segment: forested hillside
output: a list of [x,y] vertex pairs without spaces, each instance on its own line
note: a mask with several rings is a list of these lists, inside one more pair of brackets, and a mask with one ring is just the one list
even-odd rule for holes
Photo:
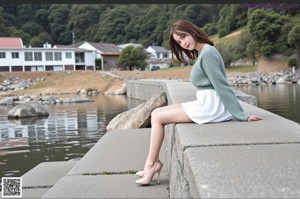
[[204,29],[207,34],[216,38],[222,37],[237,29],[243,30],[238,40],[231,45],[223,44],[219,44],[219,48],[227,48],[227,51],[234,52],[233,60],[243,56],[254,56],[257,52],[267,56],[273,53],[280,53],[290,56],[297,51],[300,58],[300,7],[285,9],[252,9],[243,7],[241,4],[18,4],[4,4],[0,6],[0,36],[18,36],[22,38],[25,45],[40,47],[46,42],[53,44],[63,44],[67,45],[73,43],[73,33],[75,37],[75,42],[85,41],[122,44],[131,42],[140,43],[145,47],[153,44],[167,46],[167,40],[169,28],[174,21],[180,19],[184,19],[192,21]]

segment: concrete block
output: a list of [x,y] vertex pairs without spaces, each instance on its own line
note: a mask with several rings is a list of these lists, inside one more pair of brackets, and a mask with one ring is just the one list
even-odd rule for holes
[[35,167],[26,173],[22,176],[22,186],[25,187],[35,187],[52,186],[61,178],[65,176],[68,172],[78,161],[70,160],[72,161],[64,161],[48,162],[44,162],[39,164]]
[[[134,172],[143,169],[148,153],[150,140],[151,130],[150,128],[146,128],[142,129],[132,129],[114,130],[109,132],[102,137],[84,156],[70,171],[68,175],[95,174],[126,172]],[[165,164],[166,156],[166,146],[164,141],[162,148],[161,149],[160,158]],[[168,168],[164,166],[163,170]]]
[[184,162],[185,171],[189,184],[191,197],[196,198],[300,198],[300,155],[300,144],[273,144],[271,145],[257,145],[223,146],[200,147],[190,148],[185,151],[185,157]]
[[162,173],[161,177],[161,181],[158,186],[153,179],[152,185],[146,186],[140,186],[133,183],[139,178],[134,175],[107,175],[85,176],[67,176],[63,178],[51,189],[41,198],[169,198],[169,194],[168,187],[169,185],[168,176]]

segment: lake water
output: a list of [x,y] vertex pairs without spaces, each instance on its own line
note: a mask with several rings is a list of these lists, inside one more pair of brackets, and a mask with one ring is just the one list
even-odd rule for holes
[[[46,119],[41,119],[37,121],[11,121],[7,120],[7,111],[13,107],[4,106],[0,106],[0,177],[19,177],[40,163],[50,161],[65,161],[80,158],[106,133],[106,125],[118,114],[138,105],[144,101],[128,98],[125,96],[101,95],[90,97],[95,102],[74,104],[48,105],[44,105],[51,115]],[[293,84],[289,85],[247,86],[234,88],[257,97],[259,107],[294,121],[300,124],[300,84]],[[73,96],[67,96],[68,98]]]
[[[81,158],[106,132],[106,126],[116,115],[132,108],[144,101],[128,98],[123,95],[97,95],[99,96],[88,97],[94,100],[94,102],[72,104],[44,105],[50,114],[48,118],[35,121],[30,120],[20,121],[9,121],[7,118],[7,111],[13,107],[4,106],[0,106],[0,177],[19,177],[40,163],[50,161],[64,161]],[[64,96],[67,98],[76,96]]]
[[257,106],[261,108],[296,122],[300,124],[300,84],[276,84],[278,85],[256,86],[247,86],[235,87],[236,90],[242,91],[248,94],[256,96],[258,104]]

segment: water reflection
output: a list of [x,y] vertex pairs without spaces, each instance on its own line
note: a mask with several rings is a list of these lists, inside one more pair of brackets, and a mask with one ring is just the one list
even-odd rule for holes
[[258,103],[258,107],[276,114],[299,123],[300,123],[300,84],[276,84],[278,85],[257,86],[251,87],[253,86],[248,86],[236,87],[236,89],[252,95],[256,96]]
[[81,157],[106,133],[106,126],[118,113],[123,112],[143,102],[139,100],[130,99],[125,96],[113,96],[97,95],[99,96],[88,97],[94,100],[94,102],[72,104],[44,105],[50,114],[48,118],[41,118],[37,120],[7,120],[7,114],[8,110],[13,107],[4,106],[0,106],[0,164],[1,176],[20,176],[41,162],[52,161],[58,161],[74,159]]

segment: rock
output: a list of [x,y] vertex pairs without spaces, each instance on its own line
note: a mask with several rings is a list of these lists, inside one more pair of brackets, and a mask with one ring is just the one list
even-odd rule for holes
[[124,83],[120,86],[122,87],[116,88],[118,89],[112,88],[109,89],[103,94],[108,95],[121,95],[126,94],[126,83]]
[[89,92],[85,89],[81,89],[78,94],[82,95],[83,94],[87,94]]
[[165,106],[167,103],[167,98],[165,93],[163,93],[159,95],[151,98],[147,101],[132,109],[119,114],[114,118],[111,121],[107,126],[107,131],[109,131],[115,129],[124,129],[139,128],[143,128],[150,127],[151,123],[151,114],[153,110],[159,107]]
[[122,86],[114,91],[113,94],[118,95],[125,95],[126,93],[126,84],[124,83],[123,82]]
[[69,101],[72,103],[76,103],[86,102],[90,102],[94,101],[87,98],[77,97],[79,98],[73,98]]
[[21,104],[14,107],[8,111],[8,118],[16,118],[33,117],[37,117],[48,116],[49,114],[49,113],[40,103],[36,102],[26,102],[23,104]]
[[278,78],[278,80],[276,82],[276,84],[285,84],[286,82],[286,77],[282,77]]
[[16,118],[18,119],[14,118],[10,118],[9,121],[18,125],[32,125],[37,123],[37,121],[39,121],[43,119],[49,117],[47,116],[42,116],[40,117],[32,117]]
[[249,104],[254,105],[252,106],[257,106],[257,98],[255,96],[246,94],[247,93],[241,92],[243,91],[234,90],[234,92],[238,99]]
[[0,101],[0,105],[13,105],[14,103],[14,98],[12,97],[7,97],[1,100]]

